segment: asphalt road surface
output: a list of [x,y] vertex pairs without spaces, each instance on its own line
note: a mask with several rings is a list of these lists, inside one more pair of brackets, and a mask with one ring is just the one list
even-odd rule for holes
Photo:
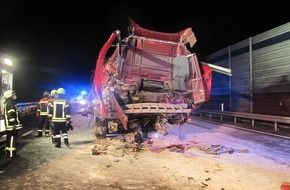
[[193,190],[197,189],[216,190],[279,190],[282,184],[290,182],[290,139],[282,138],[238,129],[232,126],[209,122],[197,119],[193,119],[191,124],[187,124],[180,126],[166,126],[169,132],[167,136],[152,132],[147,140],[140,145],[133,143],[131,134],[103,139],[96,139],[93,133],[93,123],[91,118],[72,114],[72,123],[75,129],[69,132],[69,139],[71,146],[67,148],[63,143],[61,148],[55,148],[49,137],[36,138],[36,122],[26,124],[20,134],[17,145],[18,158],[9,160],[1,154],[0,161],[0,178],[1,184],[0,189],[89,189],[130,190],[134,189],[143,190]]

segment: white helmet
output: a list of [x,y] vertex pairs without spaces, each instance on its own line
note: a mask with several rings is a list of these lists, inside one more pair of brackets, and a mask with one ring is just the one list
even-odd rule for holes
[[50,95],[51,94],[47,91],[44,91],[43,93],[43,97],[49,97]]
[[4,99],[8,99],[9,98],[13,96],[11,95],[15,95],[15,91],[13,90],[7,90],[6,92],[5,90],[3,97]]
[[53,89],[55,90],[51,90],[50,95],[51,96],[55,96],[57,94],[57,90]]
[[58,88],[57,90],[57,94],[66,94],[65,89],[63,88]]

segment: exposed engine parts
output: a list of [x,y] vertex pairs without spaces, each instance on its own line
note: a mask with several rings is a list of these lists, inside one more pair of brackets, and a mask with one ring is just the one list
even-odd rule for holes
[[[120,30],[114,31],[104,45],[99,54],[94,74],[92,95],[93,99],[93,106],[90,106],[93,110],[96,129],[95,132],[97,138],[104,138],[107,134],[124,133],[134,130],[136,140],[139,144],[150,130],[154,130],[164,135],[168,134],[166,127],[167,124],[174,125],[181,125],[190,121],[189,115],[209,99],[211,88],[212,72],[213,70],[231,75],[231,70],[198,61],[197,56],[189,51],[187,45],[191,47],[195,44],[196,40],[195,36],[191,28],[187,28],[181,31],[174,33],[167,33],[154,31],[143,28],[131,19],[129,21],[128,36],[122,39]],[[111,47],[115,48],[114,51],[108,51]],[[114,52],[110,55],[109,56],[109,52]]]

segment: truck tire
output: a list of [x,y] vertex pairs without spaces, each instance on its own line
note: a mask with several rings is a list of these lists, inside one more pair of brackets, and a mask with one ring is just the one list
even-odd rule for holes
[[106,137],[108,130],[107,126],[108,124],[107,119],[103,120],[102,121],[99,117],[95,117],[95,135],[97,139],[102,139],[106,138]]
[[95,135],[97,139],[102,139],[106,138],[107,132],[107,126],[95,126]]

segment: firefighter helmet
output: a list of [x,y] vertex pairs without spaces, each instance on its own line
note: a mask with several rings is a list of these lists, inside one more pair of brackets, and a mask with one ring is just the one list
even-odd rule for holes
[[6,99],[12,97],[13,94],[14,96],[15,92],[14,90],[8,90],[4,92],[3,98]]
[[43,96],[44,97],[49,97],[50,93],[48,91],[44,91]]
[[57,94],[66,94],[65,89],[63,88],[58,88],[57,90]]
[[50,96],[54,96],[58,93],[57,92],[55,89],[51,91]]

